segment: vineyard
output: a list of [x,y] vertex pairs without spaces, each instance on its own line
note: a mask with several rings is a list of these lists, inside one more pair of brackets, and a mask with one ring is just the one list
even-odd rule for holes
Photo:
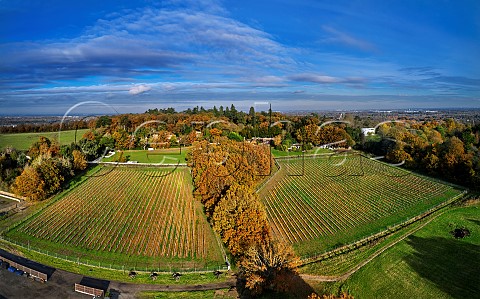
[[305,256],[328,250],[343,244],[347,244],[413,217],[438,204],[463,192],[453,187],[359,155],[334,156],[279,159],[280,169],[259,192],[266,207],[268,218],[275,236],[292,244],[298,254]]
[[195,267],[221,264],[223,260],[220,248],[199,204],[193,198],[189,168],[165,169],[167,168],[145,169],[119,167],[113,168],[104,167],[58,201],[7,233],[9,238],[35,248],[40,248],[63,255],[73,256],[93,261],[100,260],[104,263],[129,266],[152,266],[156,268],[174,264]]

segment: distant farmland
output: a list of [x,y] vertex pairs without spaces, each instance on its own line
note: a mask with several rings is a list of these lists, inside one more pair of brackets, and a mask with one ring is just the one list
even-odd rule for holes
[[120,167],[112,168],[107,167],[100,170],[62,198],[38,214],[7,233],[7,237],[23,244],[27,244],[33,248],[40,248],[56,254],[78,257],[82,260],[98,261],[105,265],[113,264],[117,266],[163,268],[167,270],[169,266],[198,268],[221,264],[223,260],[220,248],[206,219],[199,203],[195,201],[192,194],[191,179],[188,168],[166,169],[167,168],[145,169]]
[[260,195],[265,204],[269,220],[275,236],[292,244],[299,255],[308,255],[318,253],[342,244],[347,244],[415,216],[436,205],[462,192],[463,191],[450,186],[359,155],[319,157],[306,157],[304,163],[301,158],[277,160],[281,168],[270,181],[260,191]]
[[88,129],[80,129],[76,131],[74,130],[65,131],[57,132],[59,131],[52,132],[26,133],[0,134],[0,149],[4,149],[5,147],[10,146],[20,150],[25,150],[29,149],[34,142],[38,141],[41,136],[46,137],[51,140],[58,140],[61,145],[69,144],[75,141],[75,134],[77,142],[81,139],[83,135]]

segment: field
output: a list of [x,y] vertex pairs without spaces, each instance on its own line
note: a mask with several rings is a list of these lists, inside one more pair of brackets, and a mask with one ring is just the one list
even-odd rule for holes
[[[480,298],[480,205],[457,208],[448,211],[414,234],[385,252],[344,282],[341,287],[349,292],[357,298]],[[456,228],[467,228],[470,232],[470,236],[460,239],[455,239],[450,232]]]
[[198,268],[222,264],[223,259],[220,248],[198,202],[194,200],[191,188],[189,168],[168,169],[164,168],[150,169],[142,169],[122,167],[104,167],[77,187],[72,190],[59,200],[7,233],[9,239],[34,248],[39,248],[55,254],[77,257],[81,261],[87,260],[93,262],[98,261],[105,265],[113,264],[117,266],[162,268],[168,271],[169,266]]
[[343,244],[347,244],[382,230],[389,226],[399,223],[417,215],[463,191],[451,186],[434,181],[359,155],[347,155],[349,156],[305,157],[305,163],[301,158],[291,159],[277,159],[280,169],[258,193],[265,204],[268,218],[275,236],[291,244],[299,255],[306,256],[322,252]]
[[[188,147],[186,148],[182,147],[181,152],[179,148],[160,149],[152,151],[144,150],[127,150],[122,152],[124,157],[129,156],[129,161],[136,161],[140,163],[154,163],[169,164],[186,163],[185,157],[189,149]],[[120,156],[120,152],[116,152],[112,157],[102,159],[103,162],[110,162],[117,161]]]
[[[277,150],[272,148],[271,150],[273,158],[274,157],[284,157],[288,156],[290,157],[301,156],[303,152],[299,151],[285,151]],[[332,151],[328,149],[318,148],[318,147],[306,151],[305,153],[308,154],[323,154],[332,153]]]
[[77,142],[83,135],[88,129],[80,129],[78,130],[62,131],[59,133],[58,131],[52,132],[30,133],[0,134],[0,149],[4,149],[5,147],[10,146],[20,150],[25,150],[29,149],[32,144],[37,141],[42,136],[46,137],[51,140],[59,140],[61,145],[73,143],[76,135]]

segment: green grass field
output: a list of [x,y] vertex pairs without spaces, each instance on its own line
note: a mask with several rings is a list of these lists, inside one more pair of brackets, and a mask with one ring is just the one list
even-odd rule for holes
[[[152,151],[144,150],[127,150],[122,152],[124,156],[129,156],[129,161],[136,161],[140,163],[154,163],[169,164],[186,163],[185,159],[189,149],[188,147],[186,148],[182,148],[180,154],[180,149],[178,148],[161,149]],[[121,153],[117,151],[112,157],[102,159],[103,162],[111,162],[118,161]]]
[[356,155],[344,156],[305,158],[305,167],[301,158],[291,159],[277,159],[281,168],[266,186],[260,189],[259,194],[265,204],[268,218],[275,236],[293,245],[297,254],[304,257],[332,249],[340,245],[351,243],[362,238],[381,231],[392,225],[405,221],[461,193],[460,189],[419,176],[398,168],[392,167],[380,162]]
[[59,131],[52,132],[30,133],[0,134],[0,149],[4,149],[5,147],[10,146],[20,150],[25,150],[29,149],[34,142],[38,141],[41,136],[46,137],[51,140],[58,140],[61,145],[69,144],[75,141],[75,135],[78,142],[83,135],[88,129],[80,129],[76,131],[74,130],[58,132]]
[[[336,285],[347,291],[358,299],[373,298],[480,298],[480,204],[474,206],[455,208],[449,210],[434,220],[419,231],[392,247],[343,282]],[[454,238],[450,232],[456,228],[467,228],[470,232],[470,236],[460,239]]]
[[170,270],[171,269],[197,269],[222,265],[223,259],[220,247],[203,213],[201,205],[193,199],[190,174],[188,168],[169,169],[165,168],[145,169],[125,167],[103,167],[89,178],[43,210],[6,233],[6,237],[10,240],[52,255],[74,260],[79,260],[90,264],[116,268],[129,267]]
[[[283,157],[292,156],[290,157],[301,156],[303,153],[300,151],[293,151],[287,152],[289,151],[283,151],[277,150],[272,148],[272,156],[276,158],[277,157]],[[332,153],[332,151],[328,149],[316,148],[313,149],[309,150],[308,149],[305,153],[306,155],[319,154]]]
[[139,299],[162,299],[179,298],[200,299],[212,299],[219,298],[226,299],[228,298],[233,299],[237,298],[237,294],[235,290],[230,291],[227,289],[222,289],[220,290],[194,291],[195,292],[159,292],[151,291],[141,292],[138,296]]

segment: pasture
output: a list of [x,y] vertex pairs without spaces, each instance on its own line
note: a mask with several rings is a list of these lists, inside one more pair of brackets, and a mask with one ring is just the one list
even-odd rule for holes
[[[341,287],[347,290],[357,298],[477,298],[480,294],[480,207],[478,203],[473,206],[456,208],[447,211],[420,230],[394,246],[375,259],[344,282]],[[467,228],[471,234],[464,238],[455,238],[451,232],[456,228]]]
[[77,141],[77,142],[81,139],[83,135],[89,129],[80,129],[76,131],[75,130],[63,131],[32,133],[22,133],[4,134],[0,134],[0,150],[6,148],[4,147],[10,146],[20,150],[28,150],[32,144],[39,140],[40,137],[42,136],[46,137],[51,140],[55,140],[59,141],[60,145],[69,144],[75,141],[75,136]]

